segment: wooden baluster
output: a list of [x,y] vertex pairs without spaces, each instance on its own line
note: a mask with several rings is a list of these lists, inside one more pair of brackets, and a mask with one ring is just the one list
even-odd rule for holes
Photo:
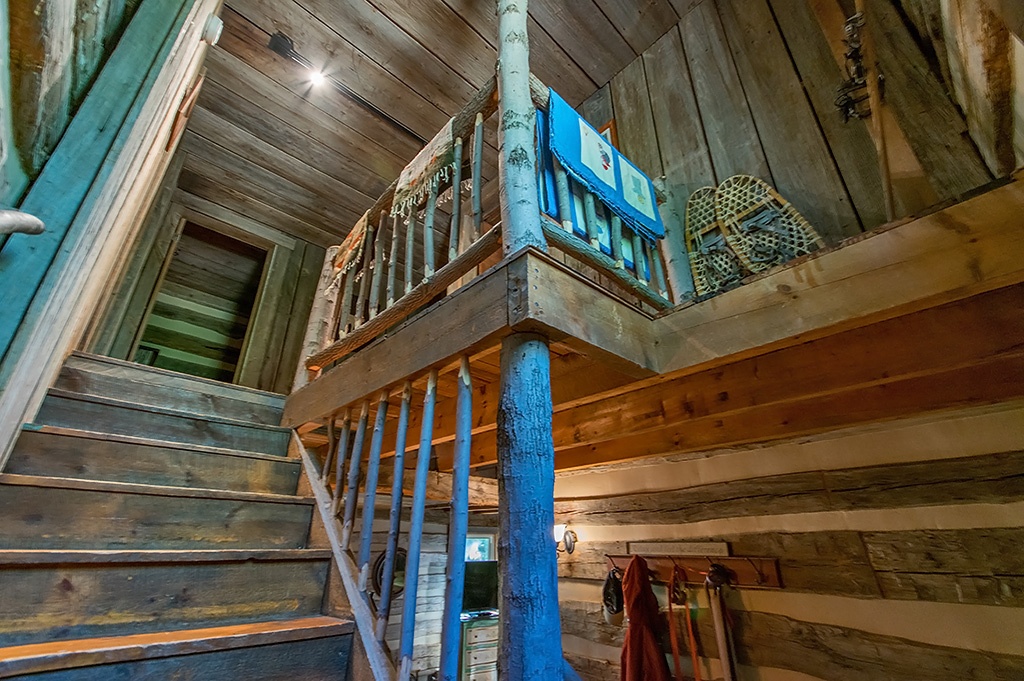
[[373,525],[375,513],[375,503],[379,473],[379,466],[383,442],[383,432],[385,427],[389,396],[389,391],[386,389],[381,391],[378,397],[378,405],[372,437],[365,481],[365,490],[362,508],[362,528],[360,538],[360,548],[358,556],[359,576],[359,590],[364,593],[367,591],[367,584],[369,573],[369,566],[373,534]]
[[461,203],[462,197],[461,186],[463,144],[462,137],[457,137],[454,143],[454,152],[455,166],[452,173],[452,208],[448,247],[448,262],[455,260],[459,252],[459,236],[461,220]]
[[321,470],[321,482],[326,483],[329,478],[331,467],[337,446],[335,422],[335,416],[332,412],[327,418],[326,425],[328,444],[328,448],[323,466]]
[[383,211],[380,217],[380,222],[377,228],[374,243],[374,252],[372,262],[372,268],[373,274],[369,297],[369,319],[375,318],[378,313],[380,305],[380,292],[384,266],[384,244],[386,229],[385,227],[386,215]]
[[337,517],[341,501],[343,497],[343,492],[342,488],[345,462],[348,452],[349,442],[351,435],[351,408],[346,408],[344,413],[341,432],[337,451],[335,469],[335,476],[331,509],[331,513],[332,517]]
[[584,198],[584,212],[586,224],[586,231],[592,247],[599,250],[600,248],[597,221],[595,199],[594,195],[590,191],[585,191]]
[[556,157],[552,156],[554,168],[559,217],[563,227],[569,233],[573,232],[571,209],[569,181],[566,172]]
[[435,272],[434,253],[434,233],[433,233],[438,193],[438,188],[436,185],[431,188],[427,201],[425,210],[424,221],[423,247],[424,251],[424,281],[430,279]]
[[366,320],[364,313],[371,275],[371,269],[372,255],[370,246],[372,242],[371,234],[375,234],[375,229],[368,219],[363,241],[361,262],[358,266],[359,270],[360,284],[354,314],[353,328],[359,328]]
[[480,237],[482,224],[482,167],[483,145],[483,117],[481,113],[476,114],[473,136],[472,165],[472,205],[473,227],[472,241],[474,242]]
[[393,226],[388,263],[388,270],[386,292],[386,301],[385,308],[389,308],[395,303],[395,287],[397,267],[399,232],[400,221],[398,216],[393,217]]
[[352,298],[357,269],[354,267],[344,275],[344,283],[341,296],[338,303],[340,310],[337,333],[337,339],[345,336],[348,332],[348,328],[352,318]]
[[401,521],[403,494],[404,471],[407,435],[412,389],[412,382],[407,380],[404,385],[396,435],[393,469],[394,473],[391,494],[391,503],[389,519],[389,528],[383,569],[382,590],[377,610],[377,624],[375,633],[378,642],[384,643],[391,606],[395,567],[395,556],[398,546]]
[[636,232],[631,230],[632,238],[633,256],[635,273],[637,280],[646,285],[649,281],[645,273],[643,265],[644,255],[643,240]]
[[368,419],[370,402],[367,398],[362,404],[359,421],[353,443],[349,465],[347,488],[343,520],[343,526],[341,546],[342,550],[347,550],[349,546],[358,498],[360,467]]
[[461,359],[457,388],[456,419],[456,436],[454,449],[452,479],[452,495],[449,528],[445,595],[442,625],[439,679],[456,679],[459,661],[462,601],[465,577],[465,547],[468,528],[468,498],[472,424],[472,390],[469,359],[464,355]]
[[651,244],[645,241],[645,252],[651,268],[652,280],[659,294],[667,299],[669,295],[666,280],[665,273],[659,250],[655,244]]
[[403,595],[402,629],[400,648],[400,671],[397,679],[406,679],[410,678],[414,644],[419,571],[421,559],[422,535],[424,521],[427,485],[431,457],[438,371],[433,369],[428,377],[421,422],[421,430],[412,502],[407,556],[405,572],[405,589]]
[[610,236],[612,255],[616,268],[620,269],[624,269],[624,260],[622,246],[622,221],[620,217],[613,213],[611,217],[610,226],[611,232]]
[[411,291],[414,285],[413,278],[414,266],[414,248],[416,221],[417,210],[413,208],[410,213],[406,232],[405,269],[405,284],[404,291],[406,295]]

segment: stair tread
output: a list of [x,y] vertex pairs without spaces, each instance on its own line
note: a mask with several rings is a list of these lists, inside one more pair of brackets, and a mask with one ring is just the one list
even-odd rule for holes
[[143,373],[151,373],[211,386],[212,387],[225,392],[240,392],[268,398],[273,402],[280,401],[283,405],[286,395],[241,385],[233,384],[153,366],[145,365],[134,362],[78,351],[73,351],[70,356],[71,357],[123,367]]
[[70,391],[58,388],[50,388],[46,395],[51,396],[109,406],[185,418],[202,421],[221,423],[229,425],[273,432],[287,432],[291,429],[279,426],[274,426],[219,416],[138,403],[105,396]]
[[217,651],[351,634],[355,626],[350,620],[325,616],[301,618],[225,626],[95,638],[76,639],[0,648],[0,678],[7,678],[15,675],[86,666]]
[[172,563],[177,562],[200,563],[255,561],[313,560],[328,560],[333,555],[330,549],[183,549],[179,550],[157,549],[106,549],[6,549],[0,551],[0,566],[26,566],[86,564],[141,563]]
[[11,485],[107,492],[205,499],[232,500],[304,505],[312,506],[316,503],[313,497],[256,492],[246,492],[203,488],[181,487],[135,483],[118,482],[7,473],[0,473],[0,485]]
[[197,452],[288,463],[298,466],[302,465],[300,461],[286,456],[217,447],[144,437],[134,436],[49,425],[35,424],[23,424],[22,430],[79,438],[100,440]]

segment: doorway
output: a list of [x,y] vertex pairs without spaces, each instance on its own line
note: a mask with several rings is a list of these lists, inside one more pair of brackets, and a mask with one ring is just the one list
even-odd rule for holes
[[268,255],[266,250],[187,221],[171,258],[166,262],[164,272],[156,290],[133,360],[139,363],[226,382],[234,382]]

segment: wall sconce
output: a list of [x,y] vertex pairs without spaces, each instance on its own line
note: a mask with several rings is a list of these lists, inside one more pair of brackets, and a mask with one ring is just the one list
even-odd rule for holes
[[553,528],[553,535],[556,542],[556,550],[560,553],[564,551],[565,553],[572,554],[576,545],[578,538],[575,532],[568,529],[565,524],[556,524]]

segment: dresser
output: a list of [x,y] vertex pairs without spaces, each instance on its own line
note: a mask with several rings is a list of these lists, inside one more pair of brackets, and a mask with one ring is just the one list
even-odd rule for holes
[[460,681],[498,681],[497,665],[499,630],[497,618],[479,618],[462,621],[462,643],[460,661]]

